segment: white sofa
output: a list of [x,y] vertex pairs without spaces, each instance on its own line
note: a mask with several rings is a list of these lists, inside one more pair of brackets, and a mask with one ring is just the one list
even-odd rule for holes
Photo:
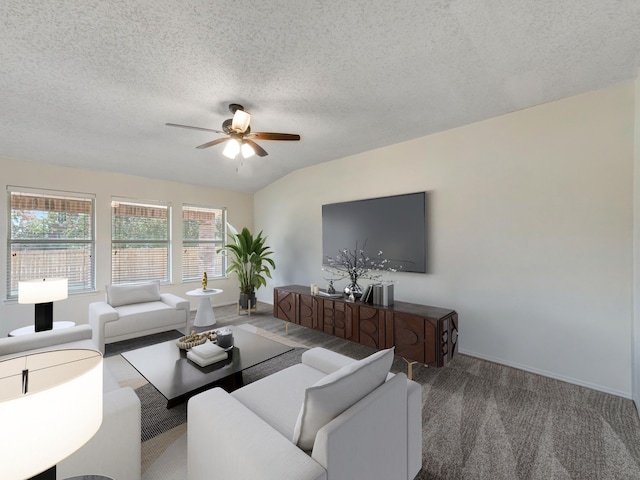
[[[57,465],[57,479],[64,479],[80,475],[99,474],[118,479],[141,480],[141,411],[140,400],[130,387],[120,387],[105,364],[104,373],[103,421],[98,431],[87,444]],[[69,349],[76,348],[97,350],[92,338],[92,329],[87,324],[63,329],[46,331],[17,337],[0,338],[0,360],[35,352],[57,349]]]
[[158,281],[144,284],[124,285],[106,285],[106,302],[94,302],[89,305],[89,322],[94,331],[94,338],[100,351],[104,353],[105,344],[165,331],[182,328],[188,330],[189,301],[172,294],[161,294]]
[[188,480],[206,480],[212,478],[266,480],[409,480],[415,478],[422,466],[422,397],[420,385],[407,379],[405,374],[388,374],[393,358],[393,349],[380,351],[363,360],[357,361],[322,348],[314,348],[305,352],[300,363],[245,386],[229,394],[217,387],[192,397],[188,404]]

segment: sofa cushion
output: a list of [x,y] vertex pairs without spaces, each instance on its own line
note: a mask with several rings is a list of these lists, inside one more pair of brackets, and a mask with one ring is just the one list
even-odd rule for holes
[[264,420],[288,439],[292,439],[298,415],[305,396],[305,390],[326,375],[324,373],[303,364],[297,364],[246,385],[230,394]]
[[294,428],[293,442],[304,450],[312,450],[316,435],[318,430],[385,382],[393,360],[394,347],[386,350],[379,351],[366,358],[345,366],[321,379],[305,391],[305,397]]
[[113,307],[161,300],[159,286],[159,282],[151,282],[151,283],[128,285],[106,285],[107,302]]
[[110,322],[105,324],[105,334],[107,338],[120,336],[136,332],[142,332],[159,328],[159,327],[176,325],[177,322],[184,326],[184,320],[177,317],[177,311],[163,302],[157,301],[122,306],[117,308],[119,316],[118,321]]

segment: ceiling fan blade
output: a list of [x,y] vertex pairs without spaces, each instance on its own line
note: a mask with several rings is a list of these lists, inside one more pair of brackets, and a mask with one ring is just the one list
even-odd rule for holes
[[225,132],[217,130],[199,127],[183,125],[179,124],[169,123],[164,124],[167,126],[175,127],[205,131],[218,133],[223,134],[225,134]]
[[300,141],[300,135],[296,134],[279,133],[267,132],[254,132],[250,134],[249,133],[248,137],[257,139],[262,140],[275,140],[296,141]]
[[195,147],[198,149],[204,149],[224,142],[230,139],[228,138],[220,138]]
[[267,156],[268,154],[263,148],[253,141],[249,139],[245,138],[243,141],[245,142],[243,143],[249,144],[253,149],[256,155],[260,156],[261,157]]

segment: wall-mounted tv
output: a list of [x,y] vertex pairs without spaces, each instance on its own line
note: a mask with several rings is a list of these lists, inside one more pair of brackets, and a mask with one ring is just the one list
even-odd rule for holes
[[357,241],[359,250],[366,240],[365,254],[372,258],[376,257],[379,251],[383,252],[380,258],[389,260],[387,266],[401,271],[426,273],[427,244],[426,192],[415,193],[322,205],[323,264],[327,264],[327,257],[334,257],[344,249],[354,250]]

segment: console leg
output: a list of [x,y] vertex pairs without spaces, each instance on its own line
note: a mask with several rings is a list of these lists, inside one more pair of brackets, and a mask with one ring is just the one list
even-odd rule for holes
[[419,364],[417,363],[419,362],[409,360],[403,357],[402,356],[403,360],[407,363],[407,378],[410,380],[414,379],[413,378],[413,365]]

